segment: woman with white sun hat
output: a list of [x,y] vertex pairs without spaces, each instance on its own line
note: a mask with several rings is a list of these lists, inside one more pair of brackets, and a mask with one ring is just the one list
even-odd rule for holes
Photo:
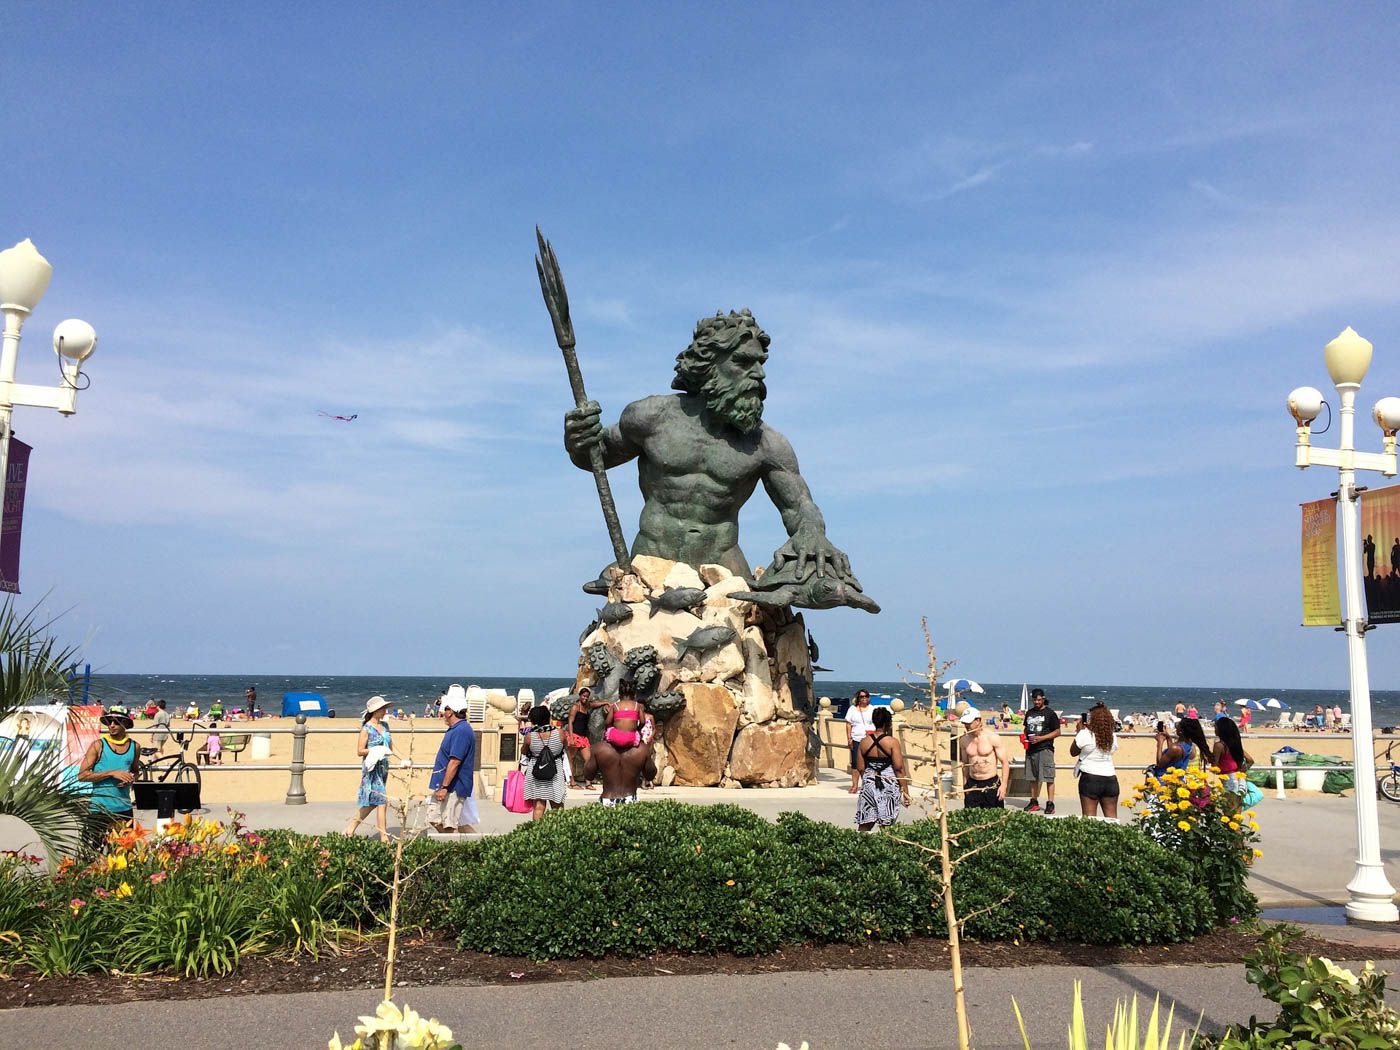
[[384,842],[390,841],[387,830],[387,777],[392,748],[391,732],[384,723],[386,711],[392,704],[382,696],[375,695],[367,701],[362,716],[363,726],[358,736],[357,751],[362,763],[362,777],[357,800],[359,809],[345,829],[345,835],[355,835],[362,821],[374,810],[379,838]]

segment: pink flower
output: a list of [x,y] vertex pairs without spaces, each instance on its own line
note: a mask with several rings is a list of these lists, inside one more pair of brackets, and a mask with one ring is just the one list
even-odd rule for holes
[[101,887],[97,887],[94,892],[99,899],[106,899],[112,896],[111,892]]
[[165,871],[158,871],[149,876],[149,882],[153,885],[158,885],[166,879],[168,873]]
[[70,900],[69,905],[73,915],[76,916],[82,908],[86,906],[87,902],[79,898],[76,897]]

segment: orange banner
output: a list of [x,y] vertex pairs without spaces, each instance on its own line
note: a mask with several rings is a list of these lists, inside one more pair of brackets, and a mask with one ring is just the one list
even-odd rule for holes
[[1318,626],[1337,627],[1341,622],[1341,616],[1337,574],[1336,500],[1329,498],[1302,504],[1302,586],[1303,626]]
[[1362,575],[1370,623],[1400,623],[1400,486],[1391,486],[1361,494]]

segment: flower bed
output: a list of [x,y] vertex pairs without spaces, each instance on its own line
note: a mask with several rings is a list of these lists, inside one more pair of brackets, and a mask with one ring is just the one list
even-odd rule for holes
[[[643,955],[658,951],[765,953],[784,945],[896,941],[945,931],[937,885],[919,849],[884,835],[865,835],[789,813],[772,824],[739,807],[660,802],[607,810],[597,806],[565,811],[502,836],[466,843],[412,842],[404,869],[417,871],[401,898],[400,924],[454,934],[462,948],[543,959]],[[249,832],[237,824],[195,820],[154,836],[132,831],[113,836],[104,855],[51,876],[15,858],[0,862],[0,967],[28,966],[43,976],[102,971],[226,974],[248,955],[317,953],[336,937],[377,932],[385,915],[392,864],[391,849],[366,838]],[[1106,945],[1159,944],[1189,939],[1215,926],[1216,913],[1193,861],[1159,845],[1134,828],[1083,820],[1048,820],[1014,812],[963,811],[949,816],[962,864],[957,875],[958,905],[972,939],[1065,941]],[[924,844],[937,843],[937,824],[927,821],[899,827],[900,835]]]

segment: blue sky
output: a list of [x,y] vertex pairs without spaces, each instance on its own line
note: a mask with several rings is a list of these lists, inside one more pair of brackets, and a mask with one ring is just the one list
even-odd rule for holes
[[[996,681],[1342,687],[1347,679],[1340,638],[1299,624],[1298,503],[1334,490],[1335,475],[1295,471],[1285,394],[1305,382],[1328,390],[1320,347],[1349,323],[1378,347],[1361,403],[1400,391],[1400,205],[1396,18],[1387,4],[1095,5],[421,5],[411,13],[369,5],[109,6],[10,3],[5,20],[6,173],[0,241],[32,237],[56,269],[21,350],[20,379],[50,382],[49,331],[67,315],[91,320],[102,340],[76,417],[18,408],[15,431],[33,446],[21,582],[109,672],[566,674],[593,603],[577,590],[610,556],[590,480],[563,457],[560,420],[571,399],[531,264],[535,222],[555,242],[574,305],[584,376],[610,418],[630,399],[668,389],[672,361],[702,314],[748,305],[773,338],[766,419],[790,437],[830,529],[884,613],[810,613],[825,663],[845,678],[891,679],[922,660],[921,614],[962,675]],[[760,563],[785,537],[761,493],[742,515],[742,545]],[[1370,635],[1374,685],[1400,688],[1400,628]],[[629,536],[641,505],[630,469],[612,475]]]

